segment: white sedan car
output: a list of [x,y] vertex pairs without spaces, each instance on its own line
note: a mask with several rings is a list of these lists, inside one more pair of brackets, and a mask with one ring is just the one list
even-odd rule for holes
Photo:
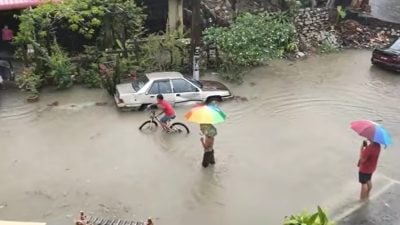
[[148,105],[156,102],[156,96],[161,93],[167,101],[173,104],[188,102],[200,102],[221,101],[233,97],[231,93],[227,87],[221,83],[216,81],[204,80],[197,81],[183,76],[180,72],[156,72],[154,73],[150,73],[130,83],[120,84],[116,86],[117,91],[114,97],[116,104],[119,108],[132,108],[140,110],[144,109]]

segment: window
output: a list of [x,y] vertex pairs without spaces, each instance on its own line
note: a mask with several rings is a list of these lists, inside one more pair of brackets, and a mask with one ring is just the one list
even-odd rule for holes
[[394,50],[399,51],[400,49],[400,39],[399,39],[395,42],[394,42],[390,48]]
[[188,77],[185,76],[186,79],[199,88],[203,88],[203,86],[201,82],[192,78]]
[[159,81],[155,81],[151,87],[148,92],[150,94],[161,94],[172,93],[170,84],[169,80],[161,80]]
[[149,81],[147,77],[146,76],[142,76],[138,78],[133,81],[132,82],[132,88],[136,91],[138,91]]
[[196,92],[197,90],[197,88],[187,81],[182,79],[174,79],[173,81],[172,79],[173,88],[175,93],[192,92]]

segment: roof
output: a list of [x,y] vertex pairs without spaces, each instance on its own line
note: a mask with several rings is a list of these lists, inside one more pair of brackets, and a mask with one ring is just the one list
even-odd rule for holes
[[46,223],[30,222],[26,222],[10,221],[4,221],[0,220],[0,225],[46,225]]
[[39,4],[40,4],[41,1],[39,0],[1,0],[0,3],[0,10],[4,10],[19,9],[27,8],[31,6],[35,6]]
[[183,78],[183,75],[181,73],[177,72],[152,72],[154,73],[150,73],[146,74],[147,78],[150,80],[163,78],[168,79],[179,78]]
[[[49,1],[39,0],[0,0],[0,11],[3,10],[4,10],[23,9],[39,5],[40,4]],[[58,2],[61,0],[52,0],[52,2]]]

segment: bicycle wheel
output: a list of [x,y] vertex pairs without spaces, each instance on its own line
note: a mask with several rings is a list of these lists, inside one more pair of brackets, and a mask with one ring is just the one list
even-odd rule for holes
[[185,124],[177,122],[175,123],[173,123],[170,127],[171,130],[175,133],[189,134],[190,132],[188,128]]
[[139,127],[139,130],[146,132],[149,131],[149,132],[153,132],[157,130],[158,125],[155,121],[149,120],[145,122]]

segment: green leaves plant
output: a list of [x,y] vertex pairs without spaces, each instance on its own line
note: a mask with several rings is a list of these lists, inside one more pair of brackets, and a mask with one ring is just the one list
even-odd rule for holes
[[345,18],[347,14],[345,10],[344,10],[342,6],[338,5],[340,6],[337,6],[337,13],[340,18],[340,19],[344,19]]
[[[38,76],[24,76],[25,82],[21,81],[21,88],[33,90],[33,86],[40,86],[44,83],[53,84],[60,88],[66,88],[71,86],[74,80],[81,82],[90,87],[98,87],[101,83],[98,66],[100,56],[99,51],[104,53],[106,48],[114,48],[118,45],[121,51],[128,51],[126,44],[128,40],[132,39],[136,40],[143,32],[143,27],[145,16],[141,8],[136,5],[135,1],[129,0],[70,0],[66,1],[60,1],[56,4],[49,2],[40,5],[32,9],[23,10],[21,15],[17,16],[20,22],[19,31],[14,40],[14,44],[19,47],[20,52],[24,52],[26,45],[33,46],[34,51],[30,54],[22,54],[27,63],[33,63],[32,73],[30,73]],[[65,31],[73,33],[77,36],[86,38],[91,45],[96,46],[96,51],[88,58],[84,62],[72,63],[71,59],[67,52],[62,49],[56,35],[59,30]],[[111,80],[114,85],[119,82],[119,78],[122,74],[131,69],[131,56],[127,52],[122,59],[118,54],[118,63],[113,62],[113,71]],[[38,82],[37,85],[30,85],[24,84]],[[108,91],[112,92],[114,87]],[[87,56],[90,54],[82,54]],[[115,41],[118,38],[119,42]]]
[[282,225],[334,225],[334,222],[330,221],[329,220],[324,211],[318,206],[318,209],[316,213],[312,214],[311,214],[304,212],[297,215],[292,215],[286,218],[285,217],[284,224]]
[[35,96],[39,94],[39,89],[42,83],[42,78],[38,74],[34,72],[34,67],[26,67],[18,77],[17,75],[16,81],[17,85],[23,90],[30,92],[31,94]]
[[53,80],[59,89],[60,88],[67,88],[71,86],[73,82],[72,80],[73,70],[72,64],[67,54],[56,44],[52,46],[53,52],[53,54],[45,61],[47,61],[47,65],[49,69],[49,78]]
[[[244,13],[238,17],[230,27],[213,27],[208,29],[203,33],[205,44],[216,44],[221,53],[223,64],[228,73],[236,71],[236,66],[243,68],[259,65],[268,60],[282,57],[285,52],[297,50],[295,42],[295,28],[286,14],[264,15],[256,15],[248,13]],[[235,70],[230,70],[231,66]]]

